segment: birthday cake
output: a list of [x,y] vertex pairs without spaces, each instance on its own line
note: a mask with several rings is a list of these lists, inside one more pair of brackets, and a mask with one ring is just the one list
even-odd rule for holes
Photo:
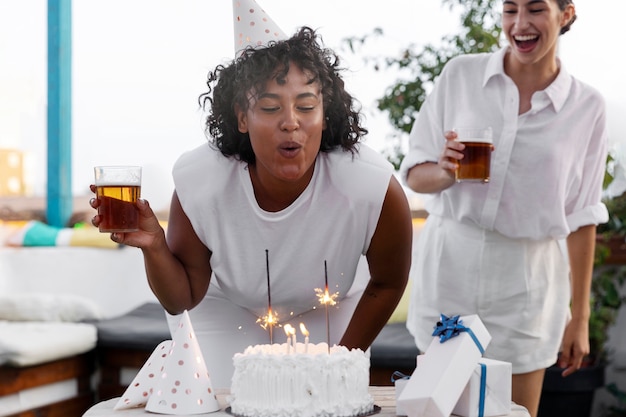
[[233,358],[234,370],[231,387],[230,407],[232,415],[247,417],[269,417],[292,416],[312,417],[325,416],[346,417],[367,415],[374,410],[373,399],[368,392],[370,359],[366,353],[359,349],[348,349],[343,346],[332,346],[329,351],[327,343],[311,344],[297,343],[295,353],[292,345],[284,344],[275,344],[250,346],[242,353],[235,354]]

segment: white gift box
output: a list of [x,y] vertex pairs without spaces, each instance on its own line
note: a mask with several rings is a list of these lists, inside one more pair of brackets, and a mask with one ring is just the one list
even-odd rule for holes
[[404,409],[403,405],[398,402],[397,400],[402,392],[406,386],[409,380],[408,378],[401,378],[403,379],[398,379],[394,381],[395,390],[396,406],[396,415],[399,416],[405,416],[408,414],[407,413]]
[[464,417],[476,417],[480,416],[481,402],[482,399],[482,416],[487,417],[506,415],[511,414],[512,390],[512,365],[508,362],[499,361],[486,358],[482,358],[472,374],[453,411],[453,414]]
[[457,335],[441,342],[439,337],[434,337],[404,389],[398,398],[397,403],[408,417],[449,417],[490,341],[491,337],[477,314],[459,317],[457,328],[461,329]]
[[[481,357],[452,412],[455,416],[468,417],[479,417],[482,399],[482,417],[492,417],[510,414],[512,403],[511,392],[512,386],[512,367],[511,363]],[[395,390],[397,400],[408,382],[408,377],[395,380]],[[400,416],[407,416],[403,406],[396,404],[396,414]],[[417,360],[417,367],[421,363],[423,355],[418,355]]]

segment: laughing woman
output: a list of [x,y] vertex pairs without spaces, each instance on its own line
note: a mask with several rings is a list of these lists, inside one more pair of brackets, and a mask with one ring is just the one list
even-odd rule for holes
[[[461,56],[449,62],[422,108],[411,133],[410,150],[401,167],[403,179],[411,189],[429,195],[426,205],[429,216],[419,239],[413,266],[414,283],[408,327],[422,351],[431,340],[430,330],[441,314],[479,314],[493,338],[485,353],[486,357],[511,362],[513,366],[513,400],[525,406],[534,417],[537,412],[545,368],[558,362],[566,376],[577,370],[589,350],[588,333],[590,283],[592,271],[596,225],[609,219],[601,199],[602,183],[607,152],[607,138],[604,101],[597,91],[571,76],[557,56],[558,36],[568,31],[576,18],[575,7],[571,0],[505,0],[503,4],[502,27],[509,44],[496,53]],[[490,183],[457,183],[454,175],[464,148],[451,130],[462,127],[492,127],[494,144]]]

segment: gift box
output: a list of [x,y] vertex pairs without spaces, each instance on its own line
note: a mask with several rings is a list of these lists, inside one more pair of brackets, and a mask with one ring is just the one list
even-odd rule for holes
[[[511,363],[481,357],[452,412],[453,415],[463,417],[492,417],[511,414],[512,395],[512,368]],[[393,374],[398,379],[394,379],[396,401],[408,382],[409,376]],[[400,416],[406,416],[407,414],[403,407],[396,404],[396,414]],[[423,355],[418,355],[417,360],[417,367],[421,363]]]
[[474,315],[447,317],[443,315],[435,328],[434,337],[420,361],[396,402],[409,417],[449,417],[490,341],[491,337],[479,317]]
[[512,390],[512,363],[484,358],[482,358],[474,370],[453,411],[453,414],[464,417],[488,417],[506,415],[511,414]]
[[[398,403],[397,399],[398,399],[400,395],[406,386],[410,377],[401,373],[397,371],[392,375],[392,382],[394,383],[396,404],[396,416],[406,416],[407,414],[402,404]],[[418,359],[420,355],[419,354]]]

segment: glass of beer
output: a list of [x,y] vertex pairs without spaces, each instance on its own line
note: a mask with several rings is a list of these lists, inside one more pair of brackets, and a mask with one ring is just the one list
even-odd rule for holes
[[96,194],[100,202],[98,213],[101,217],[99,232],[132,232],[138,230],[138,211],[136,203],[140,195],[142,170],[140,166],[96,166],[94,170],[95,176]]
[[463,152],[464,157],[458,161],[459,165],[456,171],[455,176],[457,182],[473,182],[488,183],[490,180],[490,175],[491,153],[493,149],[492,130],[490,126],[485,128],[456,128],[452,129],[457,133],[457,141],[461,142],[466,146]]

